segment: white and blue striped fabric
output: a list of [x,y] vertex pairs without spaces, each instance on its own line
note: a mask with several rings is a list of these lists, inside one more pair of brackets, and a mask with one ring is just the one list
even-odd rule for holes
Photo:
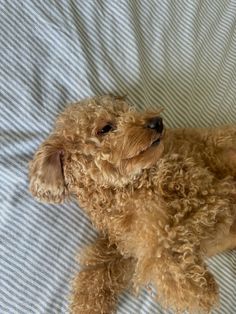
[[[219,0],[215,1],[169,1],[129,0],[125,1],[59,0],[0,0],[0,102],[1,154],[0,193],[1,197],[0,224],[0,314],[68,314],[68,300],[70,281],[78,267],[75,257],[80,248],[91,241],[95,234],[88,220],[75,203],[56,206],[41,204],[34,200],[28,192],[28,163],[37,147],[50,132],[56,115],[69,103],[84,97],[112,92],[118,94],[127,94],[130,102],[141,108],[161,106],[165,108],[164,116],[167,126],[207,126],[225,123],[236,123],[236,1]],[[210,260],[209,263],[220,285],[221,307],[213,312],[220,314],[234,314],[236,307],[236,252],[227,252]],[[118,314],[170,313],[156,304],[144,290],[137,300],[127,292],[120,298]]]

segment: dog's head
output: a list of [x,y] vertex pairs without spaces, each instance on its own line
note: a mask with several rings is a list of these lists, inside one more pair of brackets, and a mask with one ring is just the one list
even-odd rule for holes
[[94,181],[97,185],[119,187],[128,183],[144,169],[152,167],[159,160],[164,148],[162,140],[163,130],[162,120],[159,116],[159,112],[138,112],[127,104],[123,97],[104,96],[86,100],[70,106],[57,119],[54,131],[39,148],[30,164],[30,189],[35,196],[41,200],[49,202],[62,202],[68,193],[72,191],[74,186],[85,185],[90,180]]

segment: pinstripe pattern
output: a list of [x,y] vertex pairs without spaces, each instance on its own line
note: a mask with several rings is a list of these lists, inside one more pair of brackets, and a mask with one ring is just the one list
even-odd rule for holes
[[[236,122],[236,29],[236,1],[147,1],[72,1],[0,0],[0,46],[1,160],[0,265],[0,314],[67,314],[67,296],[69,292],[69,281],[76,270],[75,254],[81,246],[91,241],[95,234],[85,216],[75,204],[56,206],[42,205],[33,200],[27,190],[27,164],[36,148],[49,132],[56,114],[64,108],[65,103],[96,94],[112,92],[128,95],[128,100],[141,108],[165,106],[165,119],[168,126],[203,126]],[[236,306],[236,254],[228,252],[210,260],[210,265],[217,277],[221,288],[221,308],[213,313],[227,314],[234,313]],[[118,313],[166,313],[143,291],[138,300],[128,294],[122,295]]]

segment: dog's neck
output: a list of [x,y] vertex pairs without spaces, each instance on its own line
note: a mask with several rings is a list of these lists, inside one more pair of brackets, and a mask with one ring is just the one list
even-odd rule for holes
[[149,188],[152,184],[153,173],[156,173],[156,165],[155,167],[148,169],[143,170],[138,174],[128,181],[122,185],[100,185],[92,179],[86,181],[86,185],[80,184],[80,187],[77,186],[75,193],[80,206],[84,209],[89,216],[92,222],[96,228],[101,230],[105,230],[110,218],[114,215],[114,212],[120,212],[121,204],[127,201],[127,197],[134,194],[141,195],[143,191]]

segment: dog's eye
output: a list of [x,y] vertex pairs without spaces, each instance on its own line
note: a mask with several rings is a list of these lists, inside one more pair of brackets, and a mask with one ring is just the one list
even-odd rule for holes
[[112,125],[113,124],[108,124],[106,125],[96,133],[99,135],[102,135],[111,131],[114,129]]

